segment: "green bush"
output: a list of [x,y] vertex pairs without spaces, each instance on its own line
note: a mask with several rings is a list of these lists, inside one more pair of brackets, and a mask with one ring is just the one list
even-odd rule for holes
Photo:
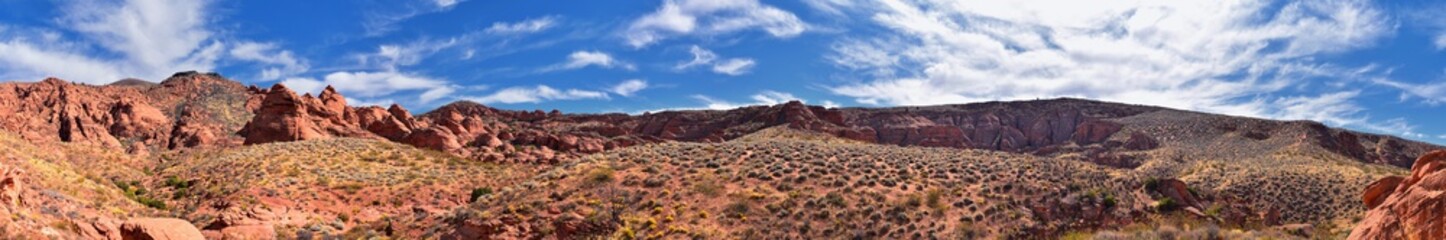
[[136,196],[135,200],[145,206],[157,209],[163,210],[167,209],[167,205],[162,201],[143,196]]
[[476,202],[480,197],[492,194],[493,190],[492,189],[487,187],[482,187],[484,188],[476,188],[471,191],[470,196],[469,202]]
[[1157,201],[1153,205],[1156,210],[1162,212],[1166,212],[1175,210],[1179,207],[1177,203],[1172,198],[1166,197],[1162,199]]
[[609,167],[598,167],[591,170],[587,175],[587,179],[590,183],[595,184],[602,184],[611,182],[614,178],[615,171]]
[[190,181],[183,180],[176,176],[168,176],[164,184],[165,186],[177,189],[183,189],[188,188],[192,185]]

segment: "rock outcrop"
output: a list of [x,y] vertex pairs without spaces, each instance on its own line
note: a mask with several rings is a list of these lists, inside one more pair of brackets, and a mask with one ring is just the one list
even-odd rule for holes
[[135,80],[124,83],[101,86],[73,83],[54,78],[32,83],[0,83],[0,129],[16,133],[26,140],[33,142],[65,142],[89,144],[136,153],[146,153],[153,149],[170,149],[230,144],[232,140],[239,140],[228,133],[249,119],[249,114],[240,107],[246,94],[242,85],[214,74],[183,72],[175,75],[159,84],[143,83]]
[[254,96],[261,98],[259,106],[253,110],[256,116],[237,133],[245,139],[245,144],[256,144],[273,142],[294,141],[335,137],[372,138],[381,139],[377,135],[362,128],[356,116],[357,111],[347,106],[344,98],[329,86],[317,98],[309,95],[300,96],[283,85],[278,84],[266,91],[253,92]]
[[129,220],[120,226],[120,232],[122,239],[129,240],[192,240],[205,239],[199,230],[190,223],[182,219],[168,218],[139,218]]
[[1433,151],[1418,158],[1412,166],[1410,175],[1405,177],[1387,177],[1370,185],[1362,196],[1366,205],[1371,207],[1350,235],[1349,239],[1446,239],[1446,197],[1441,194],[1446,188],[1446,162],[1446,151]]

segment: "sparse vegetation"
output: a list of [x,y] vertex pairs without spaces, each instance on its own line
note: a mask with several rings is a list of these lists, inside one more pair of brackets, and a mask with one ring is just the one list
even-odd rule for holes
[[493,191],[492,190],[491,188],[487,187],[484,187],[480,188],[474,188],[470,193],[469,202],[475,202],[480,198],[484,196],[491,195]]

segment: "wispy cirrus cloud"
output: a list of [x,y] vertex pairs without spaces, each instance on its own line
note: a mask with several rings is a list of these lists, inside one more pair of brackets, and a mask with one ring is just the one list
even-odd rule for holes
[[1401,91],[1403,95],[1403,99],[1420,99],[1430,105],[1438,105],[1446,101],[1446,81],[1440,81],[1429,83],[1411,83],[1382,78],[1371,79],[1373,83],[1397,89]]
[[757,62],[750,58],[734,58],[720,59],[717,54],[707,49],[702,48],[696,45],[690,47],[689,52],[693,55],[692,59],[686,62],[682,62],[674,67],[678,70],[685,70],[696,67],[710,67],[713,72],[726,75],[737,76],[748,73]]
[[[840,39],[827,59],[841,68],[871,73],[872,79],[830,88],[832,93],[855,98],[859,103],[883,105],[915,105],[1070,96],[1258,117],[1297,118],[1346,124],[1365,124],[1353,102],[1360,92],[1325,88],[1309,93],[1298,93],[1296,87],[1323,80],[1358,81],[1361,73],[1312,60],[1316,57],[1367,47],[1393,30],[1383,13],[1365,0],[1287,1],[1178,1],[1154,2],[1094,1],[1049,1],[971,2],[880,0],[867,6],[828,5],[836,8],[867,13],[874,24],[886,30],[881,36]],[[1273,107],[1271,103],[1282,104],[1330,103],[1331,108],[1301,109]]]
[[628,62],[615,59],[612,55],[605,52],[597,51],[575,51],[567,56],[564,62],[544,67],[538,70],[540,72],[550,72],[554,71],[579,69],[592,66],[606,69],[619,68],[630,70],[635,70],[636,66]]
[[538,85],[530,87],[523,86],[504,88],[486,96],[464,98],[467,100],[485,104],[504,103],[502,104],[535,103],[557,100],[605,99],[609,98],[607,93],[596,91],[573,89],[560,90],[546,85]]
[[256,62],[266,66],[258,74],[259,80],[268,81],[281,79],[303,73],[309,70],[309,66],[304,60],[297,57],[291,51],[281,49],[274,43],[242,42],[234,44],[229,51],[229,56],[236,59]]
[[364,31],[364,36],[371,37],[381,36],[392,32],[399,29],[399,23],[420,15],[447,11],[466,0],[405,0],[401,1],[391,1],[383,2],[389,6],[372,9],[365,13],[365,17],[361,23]]
[[630,79],[625,81],[624,81],[617,84],[608,89],[611,92],[618,95],[626,97],[631,97],[636,93],[649,87],[649,85],[647,81],[639,79]]
[[647,46],[667,38],[697,34],[706,35],[713,35],[729,33],[752,29],[760,29],[772,36],[782,38],[789,38],[799,35],[809,26],[792,13],[775,7],[763,4],[756,0],[666,0],[655,12],[645,15],[631,22],[623,34],[627,44],[639,48]]
[[334,72],[326,75],[322,80],[300,77],[286,79],[281,83],[299,92],[319,93],[326,86],[330,86],[352,97],[363,97],[368,98],[388,96],[400,92],[418,92],[417,99],[420,103],[427,103],[444,98],[462,88],[445,80],[407,73],[390,71],[383,71],[379,72]]
[[806,102],[802,99],[797,97],[790,93],[768,90],[764,90],[750,96],[751,102],[732,102],[718,99],[705,95],[697,94],[690,97],[703,103],[703,107],[670,109],[673,110],[701,109],[718,110],[725,110],[748,106],[763,105],[774,105],[796,100]]
[[492,34],[505,35],[524,34],[541,32],[555,26],[559,20],[559,17],[553,16],[548,16],[540,18],[530,19],[518,22],[509,23],[505,22],[497,22],[484,30],[487,33]]

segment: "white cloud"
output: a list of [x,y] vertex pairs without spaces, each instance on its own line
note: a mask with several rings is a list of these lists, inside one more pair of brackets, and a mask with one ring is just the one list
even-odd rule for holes
[[643,47],[670,37],[693,34],[713,35],[728,33],[757,28],[775,37],[788,38],[801,34],[808,26],[792,13],[767,5],[762,4],[755,0],[665,0],[662,6],[652,13],[642,16],[631,23],[623,35],[629,45],[636,47]]
[[755,64],[755,61],[751,59],[736,59],[728,59],[717,64],[711,69],[716,73],[718,73],[733,76],[739,76],[748,73]]
[[536,103],[545,101],[560,100],[601,99],[608,99],[607,94],[602,92],[573,89],[560,90],[544,85],[538,85],[534,87],[512,87],[503,89],[486,96],[469,98],[467,99],[472,101],[485,104],[502,103],[506,104],[523,103]]
[[697,66],[707,65],[712,63],[719,57],[714,52],[700,47],[696,45],[692,45],[688,51],[694,56],[690,61],[678,64],[675,68],[679,70],[685,70]]
[[409,0],[405,1],[390,1],[376,2],[385,6],[374,7],[363,13],[364,18],[361,24],[364,30],[364,36],[371,37],[380,36],[394,31],[399,28],[397,24],[417,16],[431,13],[444,12],[451,9],[457,4],[466,0]]
[[837,108],[841,106],[837,103],[832,101],[826,100],[822,102],[821,105],[822,106],[826,108]]
[[0,42],[0,69],[4,69],[6,73],[0,73],[0,80],[20,80],[33,81],[49,76],[54,76],[73,81],[97,84],[103,84],[129,76],[113,62],[109,61],[94,59],[76,51],[69,51],[64,49],[46,48],[46,46],[38,46],[25,41],[12,40],[8,42]]
[[356,99],[348,97],[346,98],[348,105],[355,106],[379,106],[386,107],[397,102],[392,99],[385,98],[381,99]]
[[1407,137],[1421,139],[1427,138],[1427,135],[1416,131],[1417,127],[1411,124],[1406,120],[1402,118],[1395,118],[1380,122],[1371,122],[1359,124],[1367,129],[1374,131],[1400,135]]
[[745,58],[731,58],[718,61],[719,58],[717,54],[709,50],[693,45],[689,50],[693,57],[690,61],[678,64],[674,69],[681,70],[686,70],[695,67],[712,65],[711,70],[716,73],[734,76],[738,76],[748,73],[756,63],[753,59]]
[[1436,37],[1434,42],[1438,50],[1446,50],[1446,33],[1442,33]]
[[399,67],[419,64],[423,60],[432,55],[445,49],[451,48],[462,44],[464,40],[460,38],[449,38],[440,40],[426,39],[417,40],[403,44],[389,44],[379,45],[376,51],[371,53],[359,54],[354,56],[361,64],[366,66],[388,70],[395,70]]
[[[106,1],[89,1],[65,3],[61,12],[66,14],[58,18],[62,26],[84,38],[87,42],[67,42],[52,30],[38,30],[44,33],[36,38],[14,34],[14,29],[7,30],[8,39],[0,40],[0,69],[6,72],[1,77],[34,79],[46,76],[55,76],[74,81],[101,84],[127,77],[150,79],[161,79],[175,72],[189,70],[209,71],[224,53],[222,44],[212,39],[213,33],[207,29],[208,1],[170,0],[133,0],[124,2]],[[96,50],[104,51],[106,54],[95,54]]]
[[444,98],[455,92],[457,87],[443,80],[397,72],[335,72],[325,76],[322,80],[307,78],[289,78],[281,82],[290,88],[300,93],[319,93],[325,86],[330,85],[343,95],[355,97],[365,97],[369,98],[385,96],[402,91],[422,91],[417,100],[424,103]]
[[880,0],[881,4],[849,10],[871,11],[872,21],[892,33],[866,39],[854,39],[838,41],[828,59],[842,68],[875,73],[876,79],[831,88],[832,93],[852,97],[860,103],[887,105],[918,105],[1069,96],[1252,116],[1279,115],[1259,102],[1272,100],[1268,97],[1311,79],[1347,75],[1332,67],[1312,62],[1313,56],[1357,49],[1370,45],[1393,28],[1377,9],[1360,0],[1301,1],[1275,5],[1268,1],[1051,1],[1047,0],[990,2]]
[[843,9],[855,7],[855,3],[851,0],[802,0],[805,4],[817,11],[832,16],[841,17],[845,17]]
[[738,103],[721,100],[704,95],[693,95],[691,97],[704,103],[705,105],[701,107],[672,109],[671,110],[701,109],[718,110],[725,110],[757,105],[775,105],[797,100],[803,102],[803,100],[789,93],[780,92],[769,90],[765,90],[750,96],[753,102]]
[[290,89],[298,93],[308,93],[317,94],[321,92],[327,84],[327,83],[312,78],[298,77],[292,77],[281,81],[280,83]]
[[1403,100],[1407,98],[1414,97],[1423,99],[1426,103],[1434,106],[1446,101],[1446,81],[1440,82],[1421,84],[1416,84],[1390,80],[1382,78],[1372,80],[1374,83],[1398,89],[1403,92]]
[[229,53],[231,57],[236,59],[261,63],[269,66],[263,69],[259,75],[261,80],[275,80],[306,72],[310,68],[307,64],[293,56],[292,52],[288,50],[278,50],[278,47],[273,43],[241,42],[231,47]]
[[550,16],[532,19],[514,23],[497,22],[495,23],[484,31],[491,34],[524,34],[540,32],[553,27],[556,23],[558,17]]
[[1291,120],[1312,120],[1334,125],[1348,125],[1357,124],[1367,121],[1363,118],[1352,117],[1363,111],[1363,108],[1351,103],[1351,99],[1359,95],[1359,90],[1324,94],[1317,96],[1300,96],[1279,98],[1267,106],[1279,109],[1272,111],[1272,118]]
[[617,67],[629,70],[635,70],[635,66],[630,63],[618,60],[606,53],[597,51],[577,51],[570,54],[565,62],[558,64],[546,67],[540,70],[542,72],[547,72],[561,70],[567,70],[578,69],[590,66],[594,66],[611,69]]
[[789,93],[779,92],[770,90],[766,90],[752,96],[751,97],[757,104],[762,105],[773,105],[795,100],[802,100]]
[[439,7],[444,8],[448,8],[453,6],[463,1],[461,0],[434,0],[435,4]]
[[873,41],[864,41],[853,39],[848,39],[832,45],[832,53],[825,57],[836,65],[847,69],[867,71],[876,77],[892,77],[895,69],[900,60],[899,56],[894,54],[888,50],[892,46],[897,46],[897,44],[906,44],[892,39],[877,39]]
[[637,92],[645,89],[649,87],[648,83],[646,81],[638,79],[630,79],[613,86],[608,90],[611,92],[622,96],[629,97],[633,96],[633,94]]

